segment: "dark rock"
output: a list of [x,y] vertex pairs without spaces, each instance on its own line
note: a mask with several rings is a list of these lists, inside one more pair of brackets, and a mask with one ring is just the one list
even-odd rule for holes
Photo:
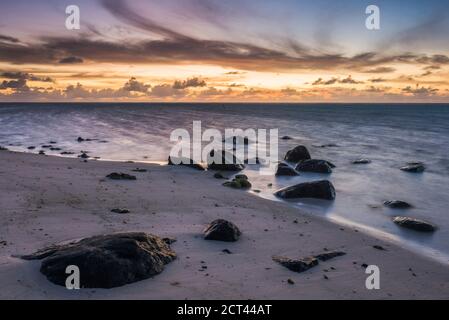
[[131,212],[127,209],[119,208],[114,208],[116,209],[112,209],[111,212],[121,214],[126,214]]
[[400,170],[408,172],[416,173],[420,173],[425,171],[425,167],[424,164],[420,163],[412,163],[410,164],[409,164],[400,168]]
[[327,180],[319,180],[321,181],[308,182],[299,184],[284,188],[276,192],[275,195],[281,198],[287,199],[296,198],[315,198],[329,200],[334,200],[336,195],[334,186]]
[[123,173],[118,173],[114,172],[106,176],[108,178],[115,180],[136,180],[136,178],[135,176]]
[[318,265],[319,263],[317,259],[313,257],[311,257],[295,260],[285,257],[278,256],[274,256],[272,259],[283,266],[292,271],[300,273],[308,270]]
[[374,245],[373,248],[381,251],[385,251],[387,250],[383,247],[379,245]]
[[241,233],[237,226],[231,222],[221,219],[217,219],[209,224],[204,231],[204,239],[209,240],[213,240],[231,242],[237,241],[240,237]]
[[[241,171],[246,167],[231,153],[227,152],[223,150],[212,150],[208,156],[207,162],[209,170],[226,171]],[[214,158],[217,152],[220,159],[216,162]]]
[[390,208],[397,209],[406,209],[414,207],[410,204],[406,202],[398,200],[392,200],[390,201],[386,201],[385,200],[384,205]]
[[177,240],[176,238],[166,237],[162,239],[166,244],[170,245],[176,242]]
[[180,157],[175,158],[170,156],[169,155],[168,161],[168,165],[177,165],[186,166],[197,170],[204,171],[205,169],[205,167],[199,163],[194,162],[193,159],[186,158]]
[[40,150],[39,153],[39,155],[45,155],[45,152],[42,150]]
[[52,145],[43,145],[40,147],[48,149],[52,147]]
[[31,150],[33,150],[37,147],[33,146],[30,146],[26,149]]
[[143,169],[138,168],[131,170],[134,172],[143,173],[147,172],[147,169]]
[[285,157],[285,160],[289,162],[297,163],[301,161],[311,159],[311,157],[306,147],[301,145],[299,145],[293,149],[288,151]]
[[68,265],[76,265],[80,271],[81,288],[111,288],[118,287],[152,277],[162,272],[165,266],[176,258],[175,252],[159,237],[143,233],[121,233],[123,234],[102,235],[83,239],[78,242],[68,244],[58,245],[41,250],[33,254],[21,257],[27,260],[39,260],[43,259],[40,270],[50,281],[58,285],[64,286],[68,275],[65,272]]
[[222,252],[228,254],[232,254],[232,252],[228,249],[223,249]]
[[293,168],[289,165],[285,163],[279,163],[276,171],[275,176],[295,176],[299,175],[298,172],[296,172],[294,168]]
[[338,145],[333,143],[328,143],[330,144],[314,145],[313,145],[314,147],[321,148],[327,148],[334,147],[338,147]]
[[78,137],[77,140],[77,142],[82,142],[86,140],[81,137]]
[[49,144],[57,144],[57,142],[55,141],[49,141]]
[[345,252],[335,251],[331,251],[333,252],[329,252],[323,253],[315,256],[313,257],[321,261],[327,261],[334,258],[345,255],[347,254]]
[[289,278],[287,281],[288,284],[294,285],[296,283],[291,279]]
[[306,172],[325,173],[332,173],[332,168],[328,161],[323,160],[309,159],[311,160],[306,160],[302,161],[297,165],[295,169],[298,171]]
[[288,136],[284,136],[280,138],[282,139],[280,140],[289,140],[294,139],[292,137]]
[[50,150],[53,151],[60,151],[61,149],[62,148],[55,147],[51,147]]
[[6,147],[0,146],[0,151],[8,151],[8,149]]
[[77,157],[84,159],[88,159],[90,157],[85,153],[83,153]]
[[228,181],[223,184],[225,186],[237,189],[247,189],[251,188],[252,184],[248,181],[248,177],[245,175],[236,175],[234,179],[232,181]]
[[228,179],[224,176],[223,175],[223,174],[219,172],[218,172],[214,174],[214,178],[219,179]]
[[64,151],[64,152],[59,153],[62,155],[72,155],[75,153],[73,152]]
[[367,159],[359,159],[355,160],[351,163],[354,164],[370,164],[371,162],[371,160]]
[[418,219],[407,217],[402,217],[398,216],[393,219],[393,222],[402,227],[410,229],[417,231],[426,232],[433,232],[437,229],[436,228],[435,226],[427,222]]

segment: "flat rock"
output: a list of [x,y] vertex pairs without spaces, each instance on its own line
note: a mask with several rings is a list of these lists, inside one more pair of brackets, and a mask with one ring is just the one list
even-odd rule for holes
[[306,160],[299,162],[295,169],[298,171],[303,172],[325,173],[326,174],[332,173],[332,167],[336,167],[333,164],[325,160],[309,159],[310,160]]
[[204,240],[213,240],[230,242],[234,242],[238,240],[241,234],[241,233],[237,226],[231,222],[221,219],[217,219],[212,222],[205,228],[204,233]]
[[391,200],[389,201],[385,201],[384,204],[387,207],[394,209],[406,209],[414,207],[410,204],[404,201],[398,200]]
[[300,145],[294,148],[295,149],[290,150],[286,153],[285,160],[289,162],[297,163],[303,160],[306,160],[311,159],[310,153],[309,152],[305,146]]
[[163,239],[153,235],[138,232],[136,233],[124,233],[96,236],[67,244],[57,245],[40,250],[35,253],[20,257],[26,260],[42,260],[40,271],[46,276],[48,280],[57,285],[64,286],[68,275],[65,273],[67,266],[74,265],[79,267],[81,287],[86,288],[111,288],[118,287],[152,277],[162,272],[165,265],[176,259],[176,254]]
[[123,173],[118,173],[114,172],[106,176],[108,178],[114,180],[136,180],[136,178],[135,176]]
[[292,271],[300,273],[308,270],[318,265],[319,264],[318,259],[317,259],[313,257],[309,257],[301,259],[296,259],[298,260],[288,258],[286,257],[278,256],[274,256],[272,259],[283,266]]
[[412,164],[407,164],[407,165],[400,168],[400,170],[408,172],[416,173],[420,173],[425,171],[425,167],[424,164],[420,163],[410,163]]
[[285,163],[279,163],[276,171],[275,176],[295,176],[299,175],[297,171],[289,165]]
[[398,216],[393,219],[393,222],[402,227],[410,229],[417,231],[426,232],[433,232],[437,229],[436,228],[435,226],[427,222],[417,219],[408,217],[404,217]]
[[177,157],[177,158],[169,156],[168,161],[168,165],[179,165],[189,167],[200,171],[204,171],[206,170],[204,166],[202,164],[194,162],[193,159],[185,158],[181,157]]
[[295,185],[287,187],[277,191],[275,194],[277,196],[284,199],[303,198],[313,198],[329,200],[334,200],[336,196],[335,189],[331,182],[327,180],[319,180],[321,181],[308,182]]

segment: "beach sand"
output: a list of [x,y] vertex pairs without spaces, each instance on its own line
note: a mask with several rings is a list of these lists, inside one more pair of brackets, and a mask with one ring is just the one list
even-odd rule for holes
[[[285,204],[262,199],[250,193],[222,187],[223,180],[214,179],[213,172],[202,172],[183,167],[99,161],[93,161],[0,151],[0,271],[0,299],[280,299],[378,299],[449,298],[449,266],[414,253],[350,227],[343,227],[319,217],[304,213]],[[179,258],[167,265],[164,271],[156,277],[114,289],[96,289],[68,290],[50,283],[39,271],[40,261],[24,261],[13,256],[28,253],[55,243],[101,234],[129,231],[142,231],[164,237],[173,237],[177,240],[172,246]],[[326,252],[326,250],[345,251],[346,255],[320,264],[304,273],[294,273],[271,260],[276,255],[299,258]],[[234,243],[207,241],[202,238],[202,231],[207,224],[218,218],[223,218],[236,224],[242,232],[240,240]],[[363,264],[380,266],[380,290],[366,290],[365,283],[367,276]],[[115,181],[104,178],[111,172],[131,173],[137,176],[137,181]],[[109,211],[117,207],[130,209],[130,214],[117,214]],[[136,167],[145,168],[148,172],[132,172]],[[386,250],[374,249],[374,245],[383,246]],[[287,279],[293,280],[295,284],[288,284]],[[232,254],[222,253],[227,248]]]

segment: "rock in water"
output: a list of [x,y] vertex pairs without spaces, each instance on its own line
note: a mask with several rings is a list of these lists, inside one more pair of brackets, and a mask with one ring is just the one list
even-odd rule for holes
[[[207,162],[208,164],[208,168],[212,170],[223,171],[242,171],[245,167],[233,154],[222,150],[212,150],[208,156]],[[220,159],[215,159],[216,156]]]
[[367,159],[359,159],[355,160],[351,163],[354,164],[370,164],[371,162],[371,160]]
[[275,194],[277,196],[284,199],[301,198],[315,198],[329,200],[334,200],[336,196],[335,189],[331,182],[327,180],[319,180],[321,181],[308,182],[295,185],[287,187],[277,191]]
[[278,256],[274,256],[272,259],[283,266],[292,271],[300,273],[308,270],[318,265],[319,263],[317,259],[313,257],[310,257],[296,260],[285,257]]
[[328,162],[324,160],[309,159],[311,160],[306,160],[302,161],[297,165],[295,169],[298,171],[306,172],[325,173],[332,173],[332,169],[331,165],[334,166]]
[[68,265],[75,265],[79,268],[81,287],[86,288],[113,288],[149,278],[163,272],[164,266],[176,258],[175,252],[170,249],[169,245],[157,236],[143,233],[122,233],[120,234],[102,235],[83,239],[78,242],[68,244],[58,245],[41,250],[33,254],[21,257],[26,260],[39,260],[43,259],[40,270],[50,281],[58,285],[64,286],[68,275],[65,272]]
[[288,151],[285,157],[285,160],[289,162],[297,163],[300,161],[312,159],[306,147],[301,145],[299,145],[293,149]]
[[398,200],[392,200],[390,201],[385,201],[384,204],[387,207],[394,209],[406,209],[414,207],[410,204],[406,202]]
[[213,240],[230,242],[234,242],[238,240],[241,234],[241,233],[237,226],[231,222],[221,219],[217,219],[209,224],[204,231],[204,239],[209,240]]
[[415,173],[420,173],[425,171],[425,166],[421,163],[412,163],[410,164],[409,164],[400,168],[403,171]]
[[393,221],[395,223],[400,226],[417,231],[426,232],[433,232],[437,229],[436,228],[435,226],[427,222],[418,219],[407,217],[395,217]]
[[285,163],[279,163],[277,169],[275,176],[297,176],[298,174],[291,166]]
[[136,180],[136,178],[135,176],[123,173],[118,173],[114,172],[106,176],[108,178],[114,180]]
[[205,171],[205,167],[199,163],[194,162],[193,159],[186,158],[180,157],[176,158],[169,156],[168,161],[168,165],[180,165],[190,167],[196,169],[196,170]]

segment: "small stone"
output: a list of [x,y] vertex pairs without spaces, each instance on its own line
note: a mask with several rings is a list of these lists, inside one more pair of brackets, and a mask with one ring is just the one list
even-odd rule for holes
[[136,178],[135,176],[123,173],[118,173],[114,172],[106,176],[107,178],[115,180],[136,180]]
[[114,208],[116,209],[112,209],[111,212],[121,214],[126,214],[131,212],[127,209],[119,208]]
[[287,280],[288,284],[294,285],[296,283],[291,279],[290,278]]

